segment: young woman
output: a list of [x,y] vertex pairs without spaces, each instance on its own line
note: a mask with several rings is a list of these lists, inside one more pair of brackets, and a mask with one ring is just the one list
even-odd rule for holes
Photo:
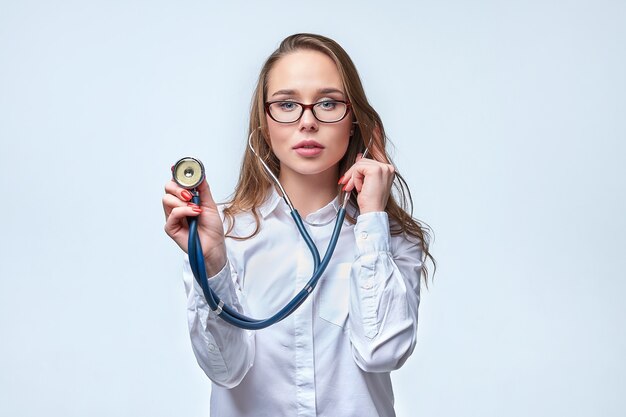
[[184,276],[188,298],[188,318],[193,350],[202,369],[213,382],[211,405],[212,416],[324,416],[341,417],[394,416],[390,372],[402,366],[415,347],[421,275],[426,279],[425,259],[430,258],[426,230],[408,214],[409,192],[387,154],[383,123],[367,100],[355,66],[344,50],[335,41],[319,35],[297,34],[286,38],[263,66],[253,98],[249,131],[251,144],[258,156],[247,148],[233,199],[225,205],[217,206],[205,181],[200,186],[201,205],[190,204],[191,193],[169,181],[163,201],[166,218],[165,232],[186,252],[188,233],[186,217],[196,216],[210,286],[225,303],[254,318],[265,318],[274,314],[302,289],[314,270],[309,250],[292,220],[288,207],[258,158],[262,158],[279,180],[323,256],[332,233],[342,193],[351,193],[346,219],[333,258],[312,295],[291,316],[270,327],[254,331],[242,330],[223,321],[208,307],[200,286],[196,283],[186,262]]

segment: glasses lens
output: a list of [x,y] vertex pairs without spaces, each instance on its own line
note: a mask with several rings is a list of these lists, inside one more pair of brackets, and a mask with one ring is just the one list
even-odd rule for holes
[[[303,113],[303,108],[300,103],[289,101],[279,101],[270,103],[268,107],[270,115],[274,120],[283,123],[293,123],[300,119]],[[331,100],[315,103],[312,109],[315,116],[319,121],[328,123],[337,122],[344,118],[347,112],[348,107],[346,103]]]
[[347,110],[347,106],[345,103],[336,101],[329,101],[331,100],[318,103],[314,106],[314,114],[320,121],[325,122],[335,122],[341,120],[345,115]]
[[286,101],[281,102],[274,102],[269,105],[269,110],[270,114],[276,121],[284,123],[289,123],[294,122],[299,119],[302,113],[302,108],[300,104],[294,102]]

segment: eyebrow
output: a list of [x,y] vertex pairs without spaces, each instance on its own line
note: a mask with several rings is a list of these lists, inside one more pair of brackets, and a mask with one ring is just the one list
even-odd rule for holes
[[[334,88],[324,88],[317,91],[318,94],[322,94],[339,93],[345,96],[344,92],[338,89]],[[297,95],[297,91],[296,90],[288,89],[282,89],[284,90],[279,90],[272,94],[272,97],[278,95]]]

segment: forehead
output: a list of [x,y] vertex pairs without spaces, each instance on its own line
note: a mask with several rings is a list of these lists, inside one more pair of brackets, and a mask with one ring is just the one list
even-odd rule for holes
[[338,69],[333,60],[323,53],[311,50],[301,50],[286,55],[279,59],[273,66],[268,75],[267,90],[268,96],[279,90],[289,89],[305,94],[315,90],[326,88],[334,88],[343,91],[343,83]]

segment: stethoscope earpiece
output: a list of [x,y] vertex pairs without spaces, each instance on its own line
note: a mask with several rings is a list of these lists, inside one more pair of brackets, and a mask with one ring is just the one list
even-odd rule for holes
[[185,157],[176,162],[172,169],[173,180],[180,186],[186,189],[193,189],[198,187],[205,177],[204,166],[200,160],[190,157]]

